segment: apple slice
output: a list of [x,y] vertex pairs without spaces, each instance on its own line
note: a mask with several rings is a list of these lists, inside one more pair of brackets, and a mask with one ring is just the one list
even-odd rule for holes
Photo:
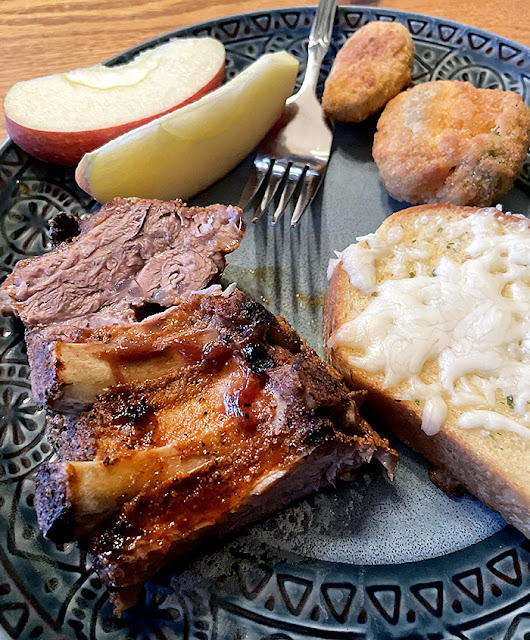
[[299,62],[286,51],[264,55],[228,83],[178,111],[161,117],[112,141],[84,156],[76,171],[76,180],[81,187],[101,202],[107,202],[118,196],[133,196],[168,200],[174,198],[187,199],[209,186],[233,169],[259,142],[280,116],[286,100],[293,92]]
[[221,84],[224,76],[225,51],[222,43],[212,38],[178,38],[139,54],[129,63],[113,67],[98,64],[94,66],[17,83],[7,93],[4,104],[6,127],[11,138],[22,148],[32,155],[44,161],[75,166],[85,153],[132,129],[196,100]]

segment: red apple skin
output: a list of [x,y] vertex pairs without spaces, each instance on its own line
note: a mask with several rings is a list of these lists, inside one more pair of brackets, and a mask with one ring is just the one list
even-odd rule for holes
[[8,134],[17,145],[32,156],[43,161],[68,166],[76,166],[84,154],[129,131],[197,100],[222,84],[224,76],[224,63],[218,72],[209,83],[184,101],[164,111],[133,122],[126,123],[107,128],[84,131],[47,131],[35,130],[21,125],[5,116],[5,123]]

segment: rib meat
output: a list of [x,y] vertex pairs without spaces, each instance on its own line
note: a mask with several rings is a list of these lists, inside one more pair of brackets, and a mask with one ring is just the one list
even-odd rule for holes
[[[359,418],[354,395],[282,319],[276,317],[236,289],[229,293],[208,293],[186,296],[176,308],[150,320],[150,332],[141,326],[90,331],[78,337],[78,344],[102,344],[119,354],[121,383],[105,391],[90,409],[76,418],[56,417],[49,422],[48,434],[57,449],[59,460],[42,464],[37,473],[36,506],[40,526],[49,537],[58,541],[79,540],[93,553],[98,575],[110,589],[117,614],[133,603],[141,586],[169,559],[183,553],[206,535],[221,535],[267,514],[339,478],[348,478],[363,462],[378,459],[392,476],[397,454]],[[141,382],[131,380],[122,363],[169,350],[178,354],[179,366],[172,369],[159,368],[163,376]]]

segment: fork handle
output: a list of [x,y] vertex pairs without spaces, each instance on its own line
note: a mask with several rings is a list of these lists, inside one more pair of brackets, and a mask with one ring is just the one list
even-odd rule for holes
[[308,57],[305,76],[301,87],[299,93],[308,90],[315,92],[323,60],[328,50],[330,44],[337,4],[337,0],[320,0],[319,4],[316,11],[309,38],[308,53]]

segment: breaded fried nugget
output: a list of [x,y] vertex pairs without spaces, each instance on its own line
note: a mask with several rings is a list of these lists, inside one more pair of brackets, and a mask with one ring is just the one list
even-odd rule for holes
[[414,46],[411,35],[402,24],[376,21],[363,26],[345,43],[337,55],[325,85],[322,104],[325,113],[329,118],[343,122],[360,122],[377,112],[391,99],[410,83],[414,57]]
[[418,85],[391,100],[380,117],[373,147],[373,157],[378,166],[382,181],[393,198],[411,203],[426,203],[447,202],[459,205],[488,206],[507,193],[520,173],[530,144],[530,110],[519,95],[513,92],[494,89],[477,89],[469,82],[449,81],[436,81]]

